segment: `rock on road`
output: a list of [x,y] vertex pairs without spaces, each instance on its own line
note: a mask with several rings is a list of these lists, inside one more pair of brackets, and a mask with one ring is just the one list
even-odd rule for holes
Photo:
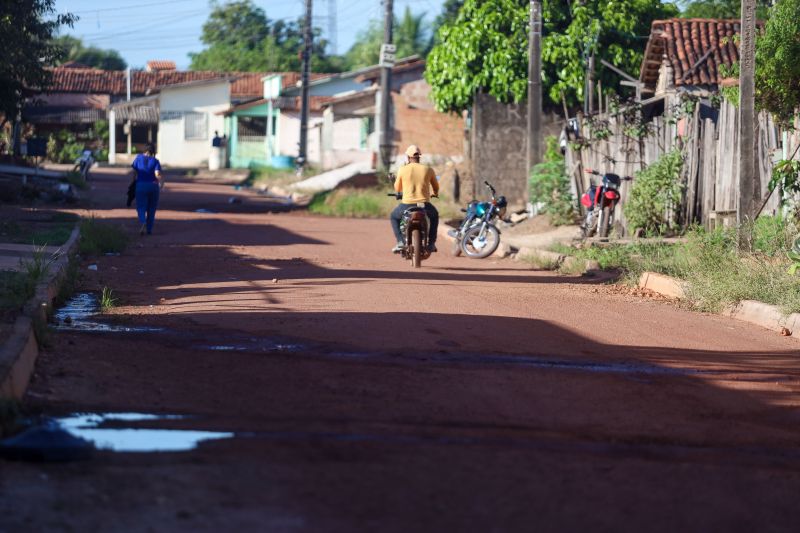
[[[392,242],[388,221],[332,219],[291,212],[227,187],[175,179],[164,191],[153,237],[135,238],[122,256],[97,258],[98,271],[83,270],[83,289],[112,288],[121,302],[109,312],[112,323],[163,328],[153,333],[56,333],[40,361],[26,401],[28,408],[52,415],[76,412],[131,412],[187,415],[141,426],[234,432],[235,438],[205,442],[193,451],[169,453],[98,453],[92,461],[52,465],[0,462],[0,531],[70,530],[147,531],[709,531],[795,531],[800,519],[800,360],[797,340],[723,317],[692,312],[667,303],[612,294],[591,278],[560,276],[506,260],[475,261],[439,253],[417,270],[389,252]],[[92,215],[136,227],[132,210],[122,208],[126,180],[118,170],[95,174]]]

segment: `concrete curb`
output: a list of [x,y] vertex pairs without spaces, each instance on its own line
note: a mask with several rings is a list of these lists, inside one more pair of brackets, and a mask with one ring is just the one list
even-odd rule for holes
[[[788,331],[790,337],[800,338],[800,313],[795,313],[787,316],[776,306],[757,301],[745,300],[735,306],[724,310],[721,314],[735,319],[753,324],[781,333]],[[665,275],[645,271],[640,278],[639,287],[645,288],[666,296],[680,299],[685,298],[685,282]]]
[[640,277],[638,284],[639,287],[648,289],[652,291],[669,297],[681,299],[685,297],[684,282],[665,275],[651,272],[644,272]]
[[50,274],[47,279],[39,283],[32,298],[24,306],[22,315],[17,318],[11,334],[0,347],[0,398],[22,399],[34,369],[39,350],[34,331],[34,321],[46,321],[49,310],[62,282],[69,259],[77,247],[80,231],[79,226],[75,226],[67,242],[61,247],[58,257],[50,266]]

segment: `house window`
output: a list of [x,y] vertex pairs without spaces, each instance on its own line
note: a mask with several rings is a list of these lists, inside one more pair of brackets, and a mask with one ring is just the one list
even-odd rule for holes
[[208,136],[207,115],[206,113],[191,112],[184,113],[185,140],[207,140]]
[[238,132],[239,136],[252,137],[264,137],[267,133],[267,117],[241,116],[238,119]]

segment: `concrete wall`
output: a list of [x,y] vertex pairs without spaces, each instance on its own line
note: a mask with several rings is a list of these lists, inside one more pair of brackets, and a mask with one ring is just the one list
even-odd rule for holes
[[[528,198],[527,139],[527,104],[523,102],[516,104],[501,104],[489,95],[478,94],[474,103],[471,138],[472,183],[463,183],[467,190],[462,189],[462,198],[472,193],[485,198],[484,180],[491,182],[500,194],[505,195],[509,202],[509,211],[526,208]],[[559,135],[563,120],[555,115],[547,114],[544,121],[543,129],[544,135]]]
[[[298,155],[299,143],[300,121],[300,113],[296,111],[289,111],[281,110],[278,120],[277,143],[278,154],[296,157]],[[308,161],[315,164],[320,164],[321,145],[322,141],[321,137],[322,113],[320,112],[309,113],[308,125],[307,150]]]
[[[226,110],[230,104],[230,83],[226,81],[215,83],[163,88],[159,97],[160,119],[157,146],[159,159],[164,165],[193,167],[207,165],[211,149],[211,143],[215,130],[224,133],[224,117],[217,113]],[[185,139],[185,129],[186,113],[200,113],[206,117],[205,139]]]

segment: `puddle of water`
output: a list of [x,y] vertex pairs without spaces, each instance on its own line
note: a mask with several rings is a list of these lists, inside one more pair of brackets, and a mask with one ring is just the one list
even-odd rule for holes
[[197,346],[201,349],[216,351],[239,351],[262,352],[296,352],[309,348],[300,344],[281,342],[272,339],[262,338],[248,338],[234,344],[220,344]]
[[69,417],[57,418],[56,422],[72,435],[90,441],[99,449],[121,452],[167,452],[188,451],[196,448],[201,441],[225,439],[234,437],[234,433],[190,430],[132,428],[104,428],[100,426],[109,421],[120,422],[137,422],[186,418],[178,415],[157,415],[137,413],[93,413],[89,414],[75,414]]
[[74,296],[54,313],[55,329],[60,330],[70,330],[104,332],[152,332],[163,331],[163,328],[158,328],[143,326],[129,326],[99,322],[91,318],[99,312],[99,301],[96,296],[90,293],[81,293]]

